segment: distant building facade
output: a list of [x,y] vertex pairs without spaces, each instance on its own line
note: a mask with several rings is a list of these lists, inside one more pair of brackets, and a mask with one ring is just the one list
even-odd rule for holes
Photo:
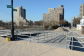
[[80,7],[80,15],[79,16],[75,16],[73,19],[72,25],[75,27],[78,25],[76,24],[80,24],[80,21],[84,15],[84,4],[81,4]]
[[50,8],[48,9],[48,13],[44,13],[43,16],[44,25],[45,24],[50,24],[50,23],[54,25],[56,24],[60,24],[61,21],[64,21],[64,6],[62,5],[56,8]]
[[23,26],[27,24],[28,23],[26,19],[26,10],[22,7],[17,7],[19,8],[14,8],[18,11],[14,11],[14,21],[17,27],[18,26]]
[[81,4],[80,9],[80,17],[82,18],[84,15],[84,4]]

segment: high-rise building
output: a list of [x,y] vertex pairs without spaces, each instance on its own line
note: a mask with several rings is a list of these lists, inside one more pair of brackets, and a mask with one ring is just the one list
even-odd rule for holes
[[60,24],[61,21],[64,21],[64,6],[62,5],[56,8],[50,8],[48,9],[48,13],[44,13],[43,16],[44,23],[48,24],[51,23],[56,24]]
[[26,10],[22,7],[17,7],[19,8],[14,8],[18,11],[14,11],[14,21],[17,26],[25,26],[23,25],[27,24],[26,15]]
[[84,4],[81,4],[80,9],[80,17],[82,18],[84,15]]

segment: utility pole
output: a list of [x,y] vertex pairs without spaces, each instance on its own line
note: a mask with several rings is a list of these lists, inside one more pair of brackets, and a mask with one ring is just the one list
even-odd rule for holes
[[15,40],[14,33],[14,15],[13,10],[14,12],[13,4],[13,0],[11,0],[11,5],[7,5],[7,8],[11,8],[11,17],[12,21],[11,32],[11,40]]

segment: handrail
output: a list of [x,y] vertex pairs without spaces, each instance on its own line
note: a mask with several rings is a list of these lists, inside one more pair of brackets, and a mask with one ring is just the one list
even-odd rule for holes
[[[81,37],[77,33],[74,32],[70,32],[67,34],[67,36],[66,36],[66,41],[67,41],[67,43],[69,43],[69,45],[66,46],[70,47],[71,50],[73,50],[73,48],[84,48],[83,44],[84,42],[82,42],[79,40]],[[68,35],[68,34],[72,33],[73,34],[74,33],[76,35],[70,36],[70,35]],[[75,45],[79,43],[80,45]],[[82,37],[82,40],[84,37]],[[80,37],[80,38],[79,37]],[[75,39],[75,40],[74,40]],[[81,46],[80,45],[81,45]]]

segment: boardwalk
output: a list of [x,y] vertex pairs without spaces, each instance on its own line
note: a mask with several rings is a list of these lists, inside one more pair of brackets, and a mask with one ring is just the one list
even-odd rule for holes
[[27,41],[20,41],[8,42],[1,38],[0,39],[0,56],[84,56],[84,53],[83,52],[75,51],[68,50],[60,48],[58,48],[50,46],[43,44],[32,43]]

